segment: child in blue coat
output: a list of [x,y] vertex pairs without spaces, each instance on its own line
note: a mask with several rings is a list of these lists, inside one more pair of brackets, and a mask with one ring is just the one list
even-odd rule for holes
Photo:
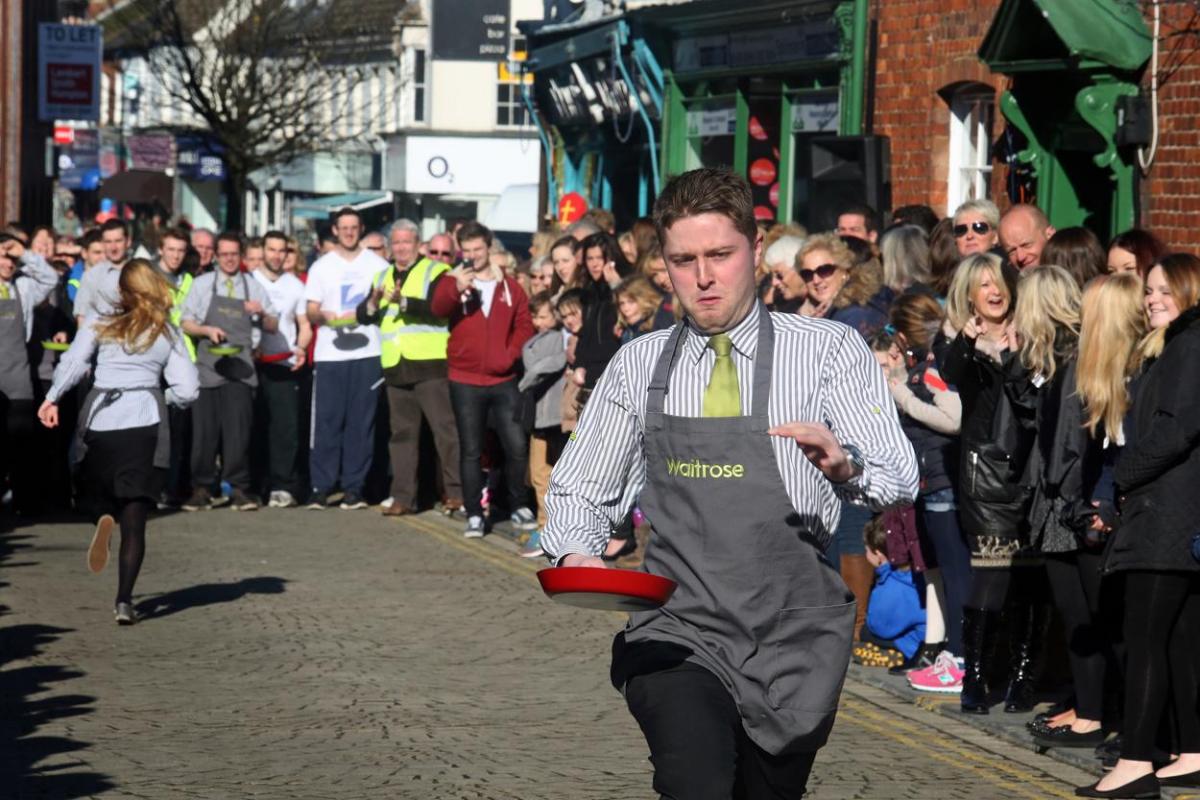
[[909,566],[894,567],[890,564],[887,551],[887,538],[881,517],[876,516],[865,526],[864,533],[866,557],[875,569],[875,583],[870,595],[866,620],[866,627],[871,639],[881,646],[889,646],[901,652],[906,660],[911,658],[924,642],[926,612],[921,602],[925,587],[918,585]]

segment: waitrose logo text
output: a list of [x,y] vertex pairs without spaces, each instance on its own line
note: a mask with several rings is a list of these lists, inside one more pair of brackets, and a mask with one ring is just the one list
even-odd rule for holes
[[698,460],[684,461],[672,458],[667,458],[668,476],[695,479],[742,479],[745,475],[745,470],[743,464],[726,464],[704,463]]

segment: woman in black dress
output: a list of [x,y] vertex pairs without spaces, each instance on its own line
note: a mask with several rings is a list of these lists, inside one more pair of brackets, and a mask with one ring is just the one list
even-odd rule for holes
[[199,391],[198,376],[179,331],[171,322],[172,297],[167,283],[148,261],[133,258],[122,270],[119,280],[120,302],[113,315],[87,318],[55,371],[54,380],[37,415],[47,428],[59,425],[58,400],[84,377],[95,358],[94,385],[81,407],[76,435],[76,459],[81,461],[81,473],[98,521],[88,555],[88,568],[97,573],[107,564],[111,531],[119,519],[121,530],[119,582],[114,611],[118,624],[128,625],[138,621],[132,602],[132,591],[144,557],[146,519],[162,489],[169,460],[170,440],[166,405],[184,406],[195,400]]

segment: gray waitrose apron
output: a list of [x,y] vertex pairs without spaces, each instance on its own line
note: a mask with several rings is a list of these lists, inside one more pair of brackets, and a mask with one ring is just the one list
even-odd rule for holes
[[119,388],[94,387],[87,394],[80,410],[74,440],[74,463],[82,463],[87,451],[86,434],[96,414],[100,411],[116,402],[125,393],[145,392],[149,393],[156,399],[159,417],[156,435],[156,444],[153,462],[154,468],[169,469],[170,455],[170,434],[168,413],[164,393],[159,386]]
[[10,400],[33,400],[34,396],[29,363],[22,303],[15,281],[9,284],[10,298],[0,300],[0,392]]
[[[214,275],[212,295],[203,325],[216,326],[226,333],[226,341],[216,346],[207,338],[197,339],[196,358],[200,387],[205,388],[215,388],[229,382],[241,382],[253,387],[257,385],[257,375],[251,355],[253,326],[249,314],[245,311],[244,302],[249,299],[249,290],[245,273],[240,273],[244,298],[230,298],[218,293],[218,286],[224,287],[225,279],[237,280],[237,276],[228,276],[218,270]],[[211,353],[211,347],[241,345],[241,352],[231,356],[218,356]]]
[[[798,514],[784,488],[767,428],[775,329],[761,306],[753,385],[753,408],[750,417],[691,418],[666,415],[663,410],[670,369],[688,332],[685,324],[676,325],[655,367],[648,392],[644,440],[647,482],[638,503],[654,527],[644,560],[644,571],[674,579],[679,587],[664,608],[634,614],[614,645],[613,680],[620,689],[629,676],[661,664],[664,649],[711,670],[732,694],[749,737],[769,754],[815,752],[828,739],[850,657],[855,604],[838,572],[826,560],[810,530],[817,525],[816,512]],[[715,464],[721,477],[709,477]],[[669,471],[668,459],[678,463]]]

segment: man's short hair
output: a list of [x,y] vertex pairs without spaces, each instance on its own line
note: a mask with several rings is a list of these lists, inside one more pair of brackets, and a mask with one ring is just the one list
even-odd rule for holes
[[244,244],[245,249],[259,248],[263,248],[263,238],[257,237],[253,237],[246,240],[245,245]]
[[653,213],[654,222],[660,241],[665,242],[666,231],[678,220],[707,213],[716,213],[726,216],[752,245],[756,240],[758,233],[750,184],[742,177],[725,168],[699,168],[674,177],[668,182],[655,202]]
[[216,234],[211,229],[200,227],[192,229],[191,234],[193,238],[198,235],[205,235],[215,240]]
[[405,218],[401,218],[394,221],[390,228],[389,234],[397,230],[408,232],[416,235],[419,240],[420,233],[419,226],[413,220]]
[[362,224],[362,216],[357,210],[349,206],[345,206],[337,210],[331,217],[331,221],[335,226],[341,218],[348,216],[353,216],[358,220],[360,225]]
[[915,225],[924,229],[927,237],[939,221],[938,215],[927,205],[914,204],[899,207],[892,212],[893,225]]
[[128,225],[123,220],[117,219],[111,219],[104,222],[99,229],[102,237],[104,233],[115,230],[120,230],[127,239],[129,235]]
[[490,249],[493,241],[493,235],[490,229],[476,221],[467,221],[458,231],[457,237],[460,244],[465,241],[475,239],[484,239],[487,245]]
[[565,229],[565,234],[581,240],[596,233],[602,232],[599,226],[591,218],[583,217],[570,225]]
[[612,233],[615,229],[615,217],[613,213],[607,209],[603,208],[591,208],[583,215],[583,219],[588,219],[597,225],[601,231]]
[[277,230],[270,230],[265,233],[262,238],[263,243],[272,239],[283,241],[286,247],[288,240],[287,234]]
[[867,232],[877,232],[879,228],[878,215],[875,209],[870,205],[863,203],[854,203],[843,207],[838,214],[839,217],[843,215],[857,215],[863,217],[864,221],[864,227]]
[[85,232],[79,241],[81,248],[85,250],[93,244],[100,243],[101,241],[101,236],[99,228],[92,228]]
[[241,236],[239,233],[231,231],[225,231],[217,236],[215,245],[218,249],[221,242],[230,242],[235,243],[238,247],[240,253],[243,249],[243,241]]
[[190,240],[186,232],[177,227],[169,227],[164,230],[160,237],[160,243],[170,238],[181,242],[186,245],[190,245]]
[[547,290],[543,290],[532,295],[529,300],[529,310],[531,314],[535,314],[542,308],[546,306],[550,306],[552,313],[555,309],[555,299],[553,293]]

